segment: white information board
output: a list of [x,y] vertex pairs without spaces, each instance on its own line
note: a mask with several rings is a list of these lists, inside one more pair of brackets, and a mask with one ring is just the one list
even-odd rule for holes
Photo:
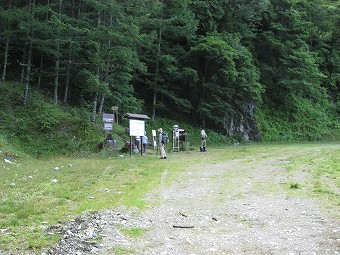
[[137,120],[131,119],[129,121],[129,126],[130,134],[128,135],[133,136],[144,136],[145,128],[145,121],[141,120]]
[[113,123],[104,123],[104,130],[112,130],[112,126],[113,128],[112,124]]
[[103,122],[106,123],[113,123],[114,121],[114,114],[111,114],[103,113]]

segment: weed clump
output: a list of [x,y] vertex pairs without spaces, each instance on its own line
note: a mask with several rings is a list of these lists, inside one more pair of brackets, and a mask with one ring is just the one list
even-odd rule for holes
[[300,189],[300,184],[298,183],[290,183],[290,189]]

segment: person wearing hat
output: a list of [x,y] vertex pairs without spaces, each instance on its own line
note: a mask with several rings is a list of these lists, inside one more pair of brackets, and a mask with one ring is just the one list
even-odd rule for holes
[[164,146],[165,143],[163,139],[163,132],[162,128],[159,128],[158,130],[159,134],[158,139],[159,148],[160,148],[161,159],[166,159],[167,157],[165,150],[165,146],[164,148],[165,144]]
[[201,152],[205,152],[207,151],[206,146],[206,141],[207,135],[205,131],[205,130],[202,129],[201,132],[201,145],[200,150]]

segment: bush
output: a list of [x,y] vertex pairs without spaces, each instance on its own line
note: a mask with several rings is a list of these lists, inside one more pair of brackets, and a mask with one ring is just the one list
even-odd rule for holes
[[[102,126],[98,126],[90,122],[90,115],[83,110],[67,107],[56,106],[48,102],[39,94],[32,91],[30,103],[24,107],[20,101],[21,95],[12,90],[11,84],[5,84],[0,85],[0,108],[4,110],[0,112],[1,123],[0,134],[8,141],[7,143],[18,150],[38,157],[64,154],[67,155],[74,153],[85,152],[94,152],[98,151],[98,143],[104,138]],[[0,143],[5,145],[5,142]]]
[[340,140],[340,121],[336,114],[335,107],[327,103],[314,103],[306,99],[301,99],[294,102],[295,108],[292,112],[285,111],[285,109],[275,108],[267,108],[257,111],[257,126],[260,132],[263,141],[274,142],[283,141],[287,142],[298,141],[307,141]]

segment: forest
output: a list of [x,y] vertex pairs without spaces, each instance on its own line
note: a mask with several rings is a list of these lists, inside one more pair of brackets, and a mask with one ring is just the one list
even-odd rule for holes
[[339,83],[340,71],[340,2],[333,0],[132,0],[0,0],[0,65],[1,82],[12,81],[23,88],[21,106],[32,104],[31,91],[39,91],[48,98],[55,107],[68,106],[81,108],[90,113],[91,121],[95,122],[105,112],[110,112],[111,106],[118,106],[120,114],[128,112],[145,113],[154,119],[159,117],[186,121],[194,125],[211,129],[229,136],[241,136],[246,140],[330,140],[339,139],[340,127]]

